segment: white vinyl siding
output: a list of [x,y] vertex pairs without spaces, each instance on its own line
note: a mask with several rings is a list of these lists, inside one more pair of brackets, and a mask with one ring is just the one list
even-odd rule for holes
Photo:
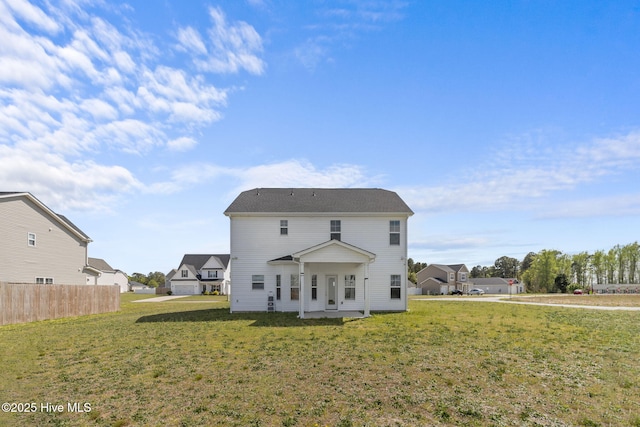
[[[298,311],[300,301],[290,299],[289,279],[291,274],[299,275],[299,265],[293,262],[269,262],[327,241],[330,221],[340,220],[341,241],[375,254],[375,261],[369,265],[368,282],[371,287],[371,310],[391,311],[406,310],[406,291],[401,291],[401,299],[390,299],[389,278],[391,273],[405,271],[407,255],[406,242],[406,217],[395,215],[338,216],[334,214],[311,216],[299,214],[288,217],[289,234],[286,239],[274,238],[273,221],[279,226],[280,214],[255,215],[233,215],[230,220],[231,264],[231,280],[232,284],[231,311],[266,311],[266,296],[260,292],[251,292],[251,275],[256,274],[265,274],[265,290],[276,293],[276,275],[282,275],[282,300],[277,310]],[[338,305],[339,310],[364,310],[364,265],[359,261],[351,260],[353,253],[345,252],[345,259],[340,263],[327,263],[305,264],[304,303],[311,310],[325,310],[326,275],[335,275],[339,278]],[[344,300],[344,275],[356,275],[355,300]],[[401,233],[400,245],[389,245],[389,225],[391,220],[399,220]],[[312,299],[312,277],[317,274],[317,300]],[[406,282],[406,275],[402,274],[401,282]],[[299,230],[294,233],[290,230]]]

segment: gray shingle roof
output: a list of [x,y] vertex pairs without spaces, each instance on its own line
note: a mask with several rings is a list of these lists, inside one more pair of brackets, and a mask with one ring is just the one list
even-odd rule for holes
[[80,229],[73,223],[67,218],[63,215],[54,212],[48,207],[29,192],[0,192],[0,197],[23,196],[27,197],[37,204],[38,204],[51,216],[56,219],[67,227],[72,229],[76,233],[83,239],[88,242],[92,242],[91,241],[90,237]]
[[413,211],[408,206],[395,192],[381,189],[358,189],[354,188],[340,189],[310,188],[258,188],[243,192],[237,197],[225,211],[225,215],[237,213],[399,213],[412,215]]
[[185,254],[180,264],[181,265],[185,264],[194,266],[196,270],[201,270],[203,266],[212,256],[218,258],[224,266],[226,268],[229,262],[230,256],[229,254]]
[[115,271],[104,259],[88,257],[88,265],[94,268],[104,272],[107,271]]

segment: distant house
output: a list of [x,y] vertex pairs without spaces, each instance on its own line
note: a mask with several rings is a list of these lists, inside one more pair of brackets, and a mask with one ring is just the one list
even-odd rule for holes
[[63,215],[57,214],[28,192],[0,192],[0,281],[19,283],[52,284],[66,284],[83,285],[87,283],[87,277],[97,277],[101,272],[88,264],[88,245],[92,240],[81,230]]
[[367,317],[371,310],[390,311],[407,311],[407,219],[414,213],[395,192],[379,189],[258,188],[240,194],[224,212],[230,218],[231,270],[232,295],[230,299],[232,312],[257,311],[277,311],[298,312],[300,318],[304,318],[306,312],[343,311],[362,311]]
[[101,273],[97,276],[87,277],[87,284],[100,285],[114,285],[119,286],[121,293],[130,291],[128,277],[122,270],[113,269],[104,259],[88,257],[88,265]]
[[466,294],[470,288],[468,279],[469,271],[464,264],[445,265],[441,264],[430,264],[416,274],[417,278],[417,286],[422,288],[422,294],[441,295],[446,295],[455,290],[459,290]]
[[472,287],[482,289],[487,294],[492,294],[507,295],[523,293],[525,291],[523,283],[516,279],[493,277],[489,278],[473,278],[469,279],[472,284]]
[[156,292],[156,288],[152,287],[149,286],[139,282],[132,281],[128,283],[130,288],[134,293],[145,294],[155,294]]
[[217,292],[224,295],[229,294],[230,277],[229,264],[230,254],[185,254],[177,270],[172,270],[166,277],[167,282],[166,286],[170,287],[173,295],[194,295],[206,292]]

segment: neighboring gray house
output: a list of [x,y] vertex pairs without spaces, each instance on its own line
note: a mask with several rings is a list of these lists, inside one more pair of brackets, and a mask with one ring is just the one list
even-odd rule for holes
[[464,264],[445,265],[441,264],[430,264],[416,274],[417,278],[417,286],[422,288],[422,294],[437,295],[446,295],[455,290],[459,290],[466,294],[470,290],[468,278],[470,272]]
[[166,277],[167,284],[165,286],[170,287],[173,295],[194,295],[206,292],[217,292],[223,295],[227,295],[229,291],[230,278],[229,265],[230,254],[185,254],[177,270],[172,270]]
[[101,273],[97,276],[87,277],[87,284],[108,285],[114,285],[119,286],[121,294],[130,290],[129,286],[128,277],[122,270],[113,269],[104,259],[88,257],[88,265]]
[[27,192],[0,192],[0,281],[18,283],[55,284],[87,284],[87,275],[97,277],[100,272],[88,264],[87,250],[91,239],[70,221],[63,216],[55,213],[31,194]]
[[302,319],[307,312],[363,311],[366,317],[374,310],[387,311],[407,311],[407,222],[413,212],[395,192],[382,189],[257,188],[241,193],[224,212],[230,220],[231,270],[231,311],[274,311],[297,312]]
[[469,279],[472,284],[472,288],[478,288],[483,290],[487,294],[509,295],[523,293],[524,291],[524,283],[516,279],[493,277],[489,278],[471,278]]

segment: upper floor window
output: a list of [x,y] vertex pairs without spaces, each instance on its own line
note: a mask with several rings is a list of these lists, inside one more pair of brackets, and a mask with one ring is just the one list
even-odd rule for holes
[[187,278],[188,276],[188,270],[184,269],[186,270],[181,270],[181,277],[183,278]]
[[400,221],[398,220],[392,220],[389,222],[390,228],[389,226],[390,236],[390,245],[400,245]]
[[208,271],[208,278],[217,278],[218,276],[218,272],[216,271]]
[[451,282],[455,281],[455,274],[456,273],[452,272],[450,273],[449,274],[449,281]]
[[34,233],[28,233],[28,246],[35,247],[36,245],[36,234]]
[[331,220],[330,223],[330,239],[333,240],[341,240],[341,221],[339,220]]
[[467,280],[467,277],[465,272],[461,272],[460,275],[460,281],[463,282]]
[[280,235],[288,235],[288,220],[280,220]]
[[54,283],[54,279],[53,278],[45,277],[36,277],[36,284],[52,284]]

